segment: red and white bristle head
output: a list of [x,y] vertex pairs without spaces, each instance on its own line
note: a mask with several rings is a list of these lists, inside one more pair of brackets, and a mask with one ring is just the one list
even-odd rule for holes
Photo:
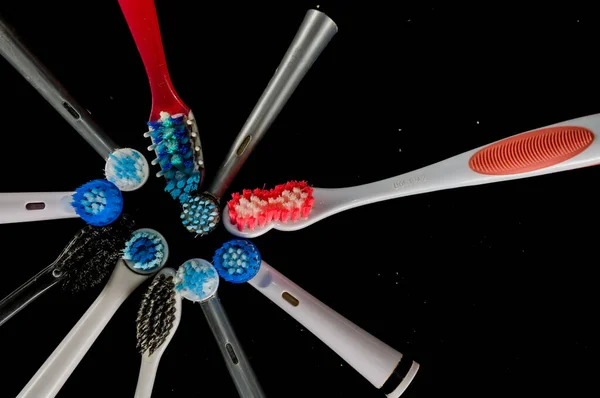
[[271,222],[277,221],[285,223],[294,222],[302,218],[306,219],[314,204],[313,189],[306,181],[291,181],[285,184],[278,185],[270,190],[264,189],[245,190],[241,193],[234,193],[231,200],[227,204],[231,223],[237,225],[238,230],[242,231],[246,228],[251,230],[257,227],[262,227]]

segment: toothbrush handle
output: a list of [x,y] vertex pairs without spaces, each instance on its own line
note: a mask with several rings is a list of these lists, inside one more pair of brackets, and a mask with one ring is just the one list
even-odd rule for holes
[[[151,398],[152,393],[155,380],[158,368],[160,362],[160,358],[150,358],[145,353],[142,357],[142,362],[140,368],[137,385],[135,393],[134,398]],[[159,355],[162,356],[162,353]]]
[[4,22],[0,19],[0,53],[38,92],[103,159],[108,159],[109,154],[116,150],[117,146],[96,123],[90,116],[88,111],[79,104],[66,90],[62,85],[38,59],[33,55]]
[[71,204],[73,192],[28,192],[26,193],[0,193],[0,224],[25,222],[49,220],[78,217],[74,209]]
[[217,197],[221,198],[254,148],[265,134],[299,84],[325,47],[337,32],[337,26],[328,16],[318,10],[309,10],[281,62],[235,140],[224,162],[220,167],[209,191]]
[[356,187],[337,189],[319,189],[320,199],[333,204],[332,208],[324,216],[331,215],[344,210],[362,205],[405,196],[448,189],[531,177],[591,166],[600,164],[600,113],[563,122],[515,135],[475,149],[423,168],[402,175],[377,182]]
[[215,295],[214,297],[200,304],[218,345],[237,390],[241,398],[263,398],[265,395],[243,350],[237,338],[233,328],[221,303],[219,298]]
[[414,377],[419,367],[418,363],[406,358],[402,354],[357,326],[321,302],[277,271],[268,264],[262,261],[258,274],[248,282],[259,291],[285,311],[309,330],[377,388],[381,389],[388,397],[398,398],[408,386]]
[[55,277],[52,272],[56,269],[54,263],[45,268],[9,295],[0,301],[0,327],[6,322],[47,290],[51,288],[61,280],[60,276]]
[[161,110],[173,114],[182,113],[189,114],[189,109],[178,96],[173,86],[167,67],[155,4],[153,0],[119,0],[120,6],[133,37],[144,65],[149,80],[152,97],[152,108],[150,120],[159,120]]
[[106,286],[94,302],[19,394],[17,398],[51,398],[55,397],[111,318],[122,303],[148,276],[136,274],[129,270],[123,260],[119,260]]

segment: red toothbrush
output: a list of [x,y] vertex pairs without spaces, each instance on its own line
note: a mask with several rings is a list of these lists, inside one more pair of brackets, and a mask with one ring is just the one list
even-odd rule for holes
[[157,157],[151,164],[160,164],[161,170],[156,176],[164,176],[167,180],[166,190],[174,198],[184,202],[190,194],[198,189],[204,170],[204,162],[198,130],[192,111],[180,98],[173,87],[167,66],[154,0],[119,0],[120,6],[131,32],[143,62],[149,81],[152,98],[152,104],[149,122],[149,131],[144,135],[152,139],[153,145],[148,148],[156,152]]

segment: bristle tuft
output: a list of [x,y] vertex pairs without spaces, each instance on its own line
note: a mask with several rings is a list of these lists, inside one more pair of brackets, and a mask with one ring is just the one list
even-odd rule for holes
[[234,193],[231,200],[227,204],[231,223],[237,226],[238,230],[242,231],[246,228],[252,230],[257,227],[262,227],[271,222],[276,221],[285,223],[307,218],[314,204],[313,189],[306,181],[291,181],[285,184],[278,185],[270,190],[264,189],[244,190],[240,193]]
[[183,203],[183,210],[180,216],[182,223],[187,230],[197,235],[195,236],[203,236],[212,232],[217,226],[220,220],[220,211],[218,202],[210,196],[206,194],[195,196],[193,196]]
[[176,290],[180,292],[182,296],[194,302],[203,301],[213,296],[217,290],[219,282],[219,275],[213,266],[207,261],[199,259],[190,259],[180,266],[177,271],[177,275],[175,280],[176,286]]
[[147,351],[151,355],[162,345],[168,336],[172,329],[176,318],[176,313],[175,284],[172,276],[166,276],[162,274],[154,278],[144,295],[141,302],[136,321],[137,350],[141,355]]
[[115,184],[106,180],[93,180],[77,188],[72,198],[71,204],[77,214],[87,223],[94,226],[105,226],[115,221],[121,213],[123,208],[123,198],[121,192]]
[[196,191],[200,183],[201,175],[195,160],[193,141],[190,137],[190,131],[187,125],[185,115],[171,115],[166,112],[161,112],[161,118],[156,121],[147,123],[150,129],[149,134],[153,143],[153,148],[157,155],[157,159],[167,183],[165,190],[175,199],[183,203],[189,198],[190,194]]
[[135,269],[142,271],[150,271],[162,266],[165,260],[165,243],[161,237],[147,230],[141,230],[134,233],[132,237],[126,243],[123,252],[122,258],[130,262]]
[[107,180],[113,183],[122,191],[132,191],[138,189],[144,184],[148,177],[149,171],[148,163],[144,156],[138,151],[128,148],[123,148],[117,150],[110,154],[105,167],[105,175]]
[[102,227],[87,226],[78,232],[56,261],[56,273],[62,275],[62,288],[74,293],[94,287],[104,282],[114,267],[121,254],[121,249],[134,230],[134,222],[129,216],[124,215],[108,226]]
[[217,249],[213,257],[213,265],[221,277],[228,282],[237,283],[243,283],[248,281],[254,277],[260,269],[261,259],[260,253],[254,244],[247,240],[239,240],[235,239],[227,242]]

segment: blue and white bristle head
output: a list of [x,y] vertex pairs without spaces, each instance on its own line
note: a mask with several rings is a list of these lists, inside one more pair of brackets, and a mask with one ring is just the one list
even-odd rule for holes
[[197,190],[201,179],[201,173],[199,167],[203,167],[202,153],[196,132],[191,131],[189,124],[194,122],[187,119],[184,114],[172,115],[166,112],[160,112],[160,120],[148,122],[149,132],[144,135],[151,138],[153,143],[148,149],[156,151],[157,157],[151,164],[160,164],[161,170],[156,176],[164,176],[167,181],[166,191],[175,199],[183,203],[189,198],[190,194]]
[[146,274],[152,273],[156,271],[166,263],[168,256],[168,246],[164,237],[155,230],[145,228],[134,231],[130,239],[126,242],[122,257],[135,272]]
[[181,296],[191,301],[196,302],[204,301],[214,296],[218,288],[219,282],[219,275],[211,263],[203,259],[195,258],[186,261],[178,268],[175,279],[175,290],[180,292]]
[[132,191],[137,189],[144,185],[148,178],[149,174],[149,166],[147,160],[140,152],[130,148],[121,148],[110,154],[106,162],[105,169],[105,175],[107,180],[113,183],[122,191]]
[[203,236],[212,232],[217,226],[220,220],[220,210],[218,202],[211,195],[205,194],[190,197],[183,205],[183,210],[180,216],[182,223],[188,231],[194,233],[198,236]]
[[260,253],[255,245],[251,242],[247,240],[239,240],[231,240],[223,244],[215,253],[213,257],[213,264],[218,273],[224,280],[234,283],[243,283],[252,279],[258,272],[260,268],[261,260]]
[[123,209],[123,198],[121,192],[115,184],[106,180],[99,179],[88,182],[77,188],[72,197],[71,205],[79,216],[87,223],[94,226],[105,226],[115,221],[120,215]]

